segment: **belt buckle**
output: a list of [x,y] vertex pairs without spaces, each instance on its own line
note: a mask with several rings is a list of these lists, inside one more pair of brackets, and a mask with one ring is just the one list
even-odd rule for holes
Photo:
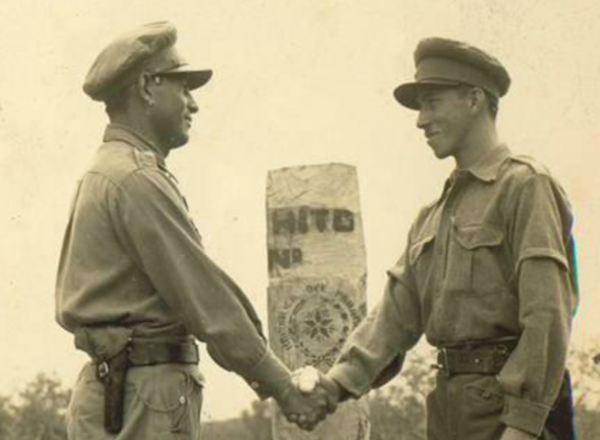
[[509,352],[509,347],[505,344],[499,344],[495,346],[494,347],[494,351],[499,354],[504,355],[508,354]]
[[105,360],[97,365],[97,370],[96,370],[98,378],[102,380],[108,376],[110,372],[110,369],[108,364]]

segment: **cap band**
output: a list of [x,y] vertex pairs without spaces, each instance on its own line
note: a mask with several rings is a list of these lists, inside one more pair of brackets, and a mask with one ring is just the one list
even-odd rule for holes
[[417,67],[417,71],[415,76],[417,83],[433,81],[454,81],[471,85],[483,88],[497,97],[501,96],[497,83],[482,71],[465,63],[446,58],[425,58],[418,63]]

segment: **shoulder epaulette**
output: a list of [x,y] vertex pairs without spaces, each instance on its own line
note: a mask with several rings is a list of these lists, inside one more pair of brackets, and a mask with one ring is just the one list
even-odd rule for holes
[[546,166],[545,166],[533,157],[525,155],[514,155],[514,154],[509,157],[516,162],[523,164],[529,167],[534,173],[538,174],[542,174],[549,175],[550,173]]
[[158,162],[156,156],[152,152],[148,151],[142,151],[135,148],[134,151],[134,156],[138,166],[145,168],[159,168]]

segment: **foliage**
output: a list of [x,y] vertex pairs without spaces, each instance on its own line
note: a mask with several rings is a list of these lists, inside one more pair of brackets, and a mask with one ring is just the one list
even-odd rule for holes
[[66,439],[65,418],[65,413],[70,397],[70,391],[64,390],[58,379],[40,374],[17,395],[15,404],[9,398],[0,398],[0,438],[8,440],[57,440]]
[[240,418],[223,421],[219,421],[203,423],[201,440],[272,440],[271,417],[271,405],[269,401],[261,401],[257,400],[252,402],[251,408],[243,411]]
[[253,401],[250,410],[243,410],[241,418],[246,429],[246,438],[249,440],[272,440],[271,417],[271,406],[269,401]]
[[594,348],[600,346],[600,344],[589,344],[584,346],[570,348],[568,367],[571,373],[572,379],[572,387],[574,391],[574,401],[575,407],[579,408],[584,407],[590,409],[600,409],[600,365],[593,362],[592,357],[594,352]]
[[570,349],[568,366],[571,373],[573,394],[573,401],[575,409],[575,420],[578,440],[591,440],[600,439],[600,364],[597,364],[592,361],[593,356],[598,352],[599,342],[595,341],[582,346],[575,346]]
[[370,403],[371,415],[371,440],[416,440],[425,438],[425,403],[426,395],[433,389],[435,371],[430,366],[431,353],[423,354],[416,351],[407,357],[402,373],[393,381],[385,387],[371,393]]
[[12,416],[10,408],[10,404],[9,399],[4,397],[0,397],[0,439],[8,439],[10,427],[12,423]]

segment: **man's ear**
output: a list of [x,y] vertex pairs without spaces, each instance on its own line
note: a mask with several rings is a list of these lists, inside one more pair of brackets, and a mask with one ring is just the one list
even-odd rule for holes
[[143,102],[148,106],[154,106],[154,92],[153,94],[154,78],[148,73],[142,72],[138,77],[135,87],[138,94]]
[[486,98],[485,93],[482,88],[476,87],[472,87],[469,92],[469,102],[471,111],[473,114],[477,114],[485,108],[486,104]]

